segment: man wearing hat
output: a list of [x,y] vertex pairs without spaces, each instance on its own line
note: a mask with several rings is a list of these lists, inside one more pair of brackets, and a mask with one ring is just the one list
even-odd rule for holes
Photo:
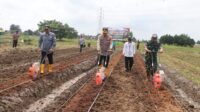
[[103,62],[103,66],[107,68],[109,63],[110,57],[110,55],[112,51],[112,38],[108,33],[108,28],[103,28],[103,34],[99,35],[97,42],[97,49],[99,56],[100,54],[99,65],[100,65],[102,64],[102,60]]
[[52,71],[53,61],[53,54],[56,44],[56,37],[54,33],[52,32],[50,32],[50,28],[49,26],[45,26],[44,33],[43,32],[40,36],[39,43],[39,51],[41,51],[41,58],[40,73],[42,74],[44,73],[45,59],[43,59],[47,56],[49,61],[48,68],[48,72],[52,72],[53,70]]
[[158,63],[157,62],[157,54],[158,52],[162,53],[163,52],[163,48],[162,48],[160,43],[158,42],[157,38],[157,34],[153,34],[150,41],[145,44],[145,51],[146,51],[145,55],[145,59],[146,71],[148,80],[150,80],[153,75],[157,70]]

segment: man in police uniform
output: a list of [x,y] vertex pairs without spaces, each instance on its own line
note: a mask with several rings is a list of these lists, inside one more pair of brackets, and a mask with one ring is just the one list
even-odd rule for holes
[[162,48],[160,43],[158,42],[157,38],[157,34],[153,34],[151,40],[145,44],[145,52],[146,50],[145,57],[145,61],[147,76],[147,77],[149,81],[152,75],[153,77],[153,75],[157,70],[158,63],[157,62],[157,54],[158,52],[162,53],[163,52],[163,48]]
[[[101,65],[101,64],[106,68],[107,68],[109,64],[110,55],[112,52],[112,38],[108,33],[108,28],[103,28],[102,30],[103,32],[104,33],[98,36],[97,45],[97,49],[99,56],[100,54],[99,65]],[[102,63],[103,60],[103,65]]]

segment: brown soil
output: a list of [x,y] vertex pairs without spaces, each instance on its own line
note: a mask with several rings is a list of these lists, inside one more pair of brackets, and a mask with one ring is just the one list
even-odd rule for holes
[[[140,54],[138,52],[135,57],[135,63],[132,72],[125,72],[124,67],[124,59],[120,53],[116,53],[111,59],[110,65],[108,69],[106,69],[106,74],[108,74],[114,69],[111,76],[104,82],[105,84],[97,100],[92,107],[91,112],[156,112],[182,112],[186,111],[176,100],[172,95],[168,88],[164,85],[162,89],[158,90],[154,88],[151,82],[147,81],[146,76],[144,63]],[[75,72],[78,71],[77,74],[87,71],[88,69],[81,70],[73,65],[92,59],[93,60],[96,55],[96,51],[91,49],[86,49],[83,53],[79,53],[77,48],[72,48],[70,49],[65,49],[56,51],[55,56],[55,61],[54,72],[50,75],[46,74],[46,76],[35,81],[31,81],[27,74],[27,70],[31,63],[38,60],[38,52],[35,50],[26,51],[28,50],[13,50],[3,54],[0,58],[0,90],[4,89],[22,82],[30,80],[30,82],[27,84],[12,90],[12,92],[7,91],[2,95],[6,98],[11,96],[10,93],[18,91],[25,92],[26,88],[33,86],[38,86],[40,85],[45,86],[41,83],[46,83],[47,80],[50,80],[48,85],[52,84],[52,88],[48,88],[51,86],[46,86],[44,93],[34,95],[37,97],[27,97],[22,104],[30,104],[46,95],[55,88],[59,86],[63,83],[74,77],[76,77]],[[101,87],[96,85],[95,84],[95,73],[85,86],[71,99],[67,103],[62,111],[69,112],[86,112],[89,108],[93,102]],[[70,79],[63,79],[59,76],[66,77]],[[55,83],[57,79],[59,83],[60,79],[62,79],[59,84]],[[56,109],[61,103],[52,108]],[[78,91],[78,87],[74,88],[73,93],[77,89]],[[62,103],[63,102],[68,99],[62,99]],[[67,75],[64,73],[67,69]],[[0,103],[0,111],[1,109],[1,101]],[[69,93],[69,97],[72,93]],[[33,100],[28,101],[32,98]]]
[[[146,80],[144,64],[140,55],[138,53],[135,58],[135,63],[134,67],[132,71],[128,73],[124,71],[124,61],[123,57],[115,68],[110,78],[108,78],[108,82],[105,85],[97,100],[90,111],[94,112],[148,112],[180,112],[184,111],[184,110],[181,105],[178,104],[172,96],[170,92],[165,88],[161,90],[155,90],[151,83]],[[81,89],[81,91],[76,94],[69,102],[64,110],[66,112],[87,112],[97,94],[100,88],[100,87],[96,86],[94,80],[92,80]],[[113,58],[112,62],[117,62],[117,60]]]
[[136,53],[135,60],[134,58],[135,62],[132,72],[128,73],[124,71],[124,62],[123,58],[115,69],[107,84],[105,86],[97,101],[96,102],[91,111],[94,112],[146,112],[182,112],[183,110],[181,106],[177,104],[175,100],[171,95],[169,91],[165,89],[161,90],[155,90],[152,85],[152,83],[151,83],[146,80],[144,64],[140,55]]
[[[95,83],[95,73],[92,78],[78,93],[78,94],[75,95],[67,104],[67,106],[61,111],[68,112],[84,112],[88,111],[88,110],[90,106],[94,100],[94,99],[98,93],[99,89],[100,91],[101,86],[97,86]],[[108,68],[107,68],[105,72],[106,72],[106,75],[110,75],[109,74],[113,68],[117,63],[120,57],[120,53],[117,54],[112,57],[112,58]]]
[[[89,50],[89,49],[82,53],[82,55],[79,55],[78,49],[74,48],[70,48],[72,49],[67,49],[59,50],[55,52],[55,57],[54,72],[59,71],[59,72],[66,68],[67,67],[71,65],[76,64],[82,62],[86,60],[92,56],[95,56],[96,54],[95,50]],[[0,81],[0,89],[2,90],[11,86],[19,84],[26,81],[31,80],[29,76],[27,75],[28,67],[31,65],[25,65],[27,66],[20,67],[16,67],[12,69],[5,71],[0,70],[0,76],[2,81]],[[24,61],[28,62],[29,60],[29,58],[25,58],[26,56],[24,58],[23,62]],[[18,69],[24,69],[24,71],[17,71],[15,70],[20,70]],[[17,56],[20,60],[20,55],[18,55]],[[17,64],[15,64],[11,66],[17,66]],[[17,52],[23,52],[21,51],[14,51]],[[35,52],[35,55],[37,55],[37,52]],[[37,58],[32,59],[35,60],[37,60]],[[27,51],[25,52],[29,52],[31,51]],[[22,53],[21,56],[22,57],[23,57]],[[3,56],[2,59],[4,59]],[[4,73],[8,74],[6,75]],[[16,59],[15,61],[17,61]],[[19,59],[18,61],[20,61]]]
[[[25,108],[28,108],[29,105],[51,93],[52,90],[60,86],[64,83],[78,76],[78,75],[91,69],[95,66],[96,52],[95,50],[91,50],[83,52],[80,56],[80,54],[71,55],[67,58],[62,57],[63,61],[57,62],[55,67],[54,68],[54,72],[50,74],[47,74],[33,81],[31,80],[29,81],[29,78],[24,78],[17,80],[17,78],[9,80],[2,84],[3,89],[11,86],[21,82],[28,81],[26,84],[23,84],[8,90],[0,93],[0,111],[4,111],[13,112],[13,111],[20,112]],[[66,97],[66,98],[77,89],[82,82],[87,79],[91,75],[88,75],[84,77],[79,81],[78,81],[76,85],[73,85],[73,86],[70,90],[66,90],[70,93]],[[13,83],[14,79],[16,82]]]
[[[19,76],[20,74],[25,73],[26,73],[29,66],[34,62],[38,62],[40,58],[40,51],[39,53],[36,49],[24,50],[14,49],[10,51],[8,51],[6,52],[1,55],[0,60],[0,82],[6,81],[12,78],[15,78]],[[77,48],[72,48],[70,49],[62,49],[55,51],[54,55],[54,59],[55,63],[58,62],[62,61],[65,58],[69,57],[70,55],[79,53]]]
[[187,79],[172,68],[165,65],[162,65],[162,69],[164,69],[166,76],[166,84],[174,94],[174,95],[181,104],[185,107],[187,111],[192,112],[199,112],[200,110],[200,100],[199,102],[200,96],[200,87],[192,82],[192,81]]

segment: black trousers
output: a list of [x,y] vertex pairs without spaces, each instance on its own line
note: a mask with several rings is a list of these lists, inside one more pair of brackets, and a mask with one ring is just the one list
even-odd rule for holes
[[80,45],[80,52],[82,52],[82,50],[84,46],[85,45]]
[[19,40],[13,40],[13,48],[17,47],[18,41]]
[[41,54],[42,58],[41,56],[41,62],[39,63],[45,64],[45,58],[47,55],[49,63],[49,64],[53,64],[53,52],[48,54],[47,53],[42,51]]
[[125,57],[125,66],[126,70],[131,70],[132,67],[134,62],[133,57]]
[[100,55],[99,64],[100,65],[101,65],[103,60],[103,66],[107,68],[109,63],[110,57],[109,55],[106,56]]

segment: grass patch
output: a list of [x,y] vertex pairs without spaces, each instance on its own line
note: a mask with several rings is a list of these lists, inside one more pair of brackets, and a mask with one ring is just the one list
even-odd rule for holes
[[172,46],[166,45],[164,46],[163,46],[165,50],[165,53],[161,54],[160,57],[161,63],[163,63],[175,69],[181,74],[188,79],[199,85],[200,85],[200,48],[198,47],[191,48],[189,47],[184,47]]
[[[163,45],[164,53],[160,54],[158,54],[158,62],[167,65],[171,68],[175,69],[175,70],[186,78],[190,80],[198,85],[200,85],[200,50],[199,46],[195,46],[194,48],[187,47],[183,47],[168,45]],[[143,53],[144,53],[144,44],[143,42],[140,46],[140,52]]]
[[[39,36],[33,35],[34,36],[26,35],[21,35],[18,42],[18,48],[22,49],[33,48],[38,48],[38,42]],[[68,39],[64,38],[63,40],[57,40],[56,50],[57,49],[62,49],[74,47],[80,47],[79,44],[79,39]],[[3,35],[0,35],[0,47],[2,50],[5,49],[11,49],[12,47],[12,35],[9,33],[7,33]],[[86,47],[88,43],[92,44],[90,46],[94,48],[96,48],[96,40],[91,40],[87,39],[85,40],[86,42]]]

